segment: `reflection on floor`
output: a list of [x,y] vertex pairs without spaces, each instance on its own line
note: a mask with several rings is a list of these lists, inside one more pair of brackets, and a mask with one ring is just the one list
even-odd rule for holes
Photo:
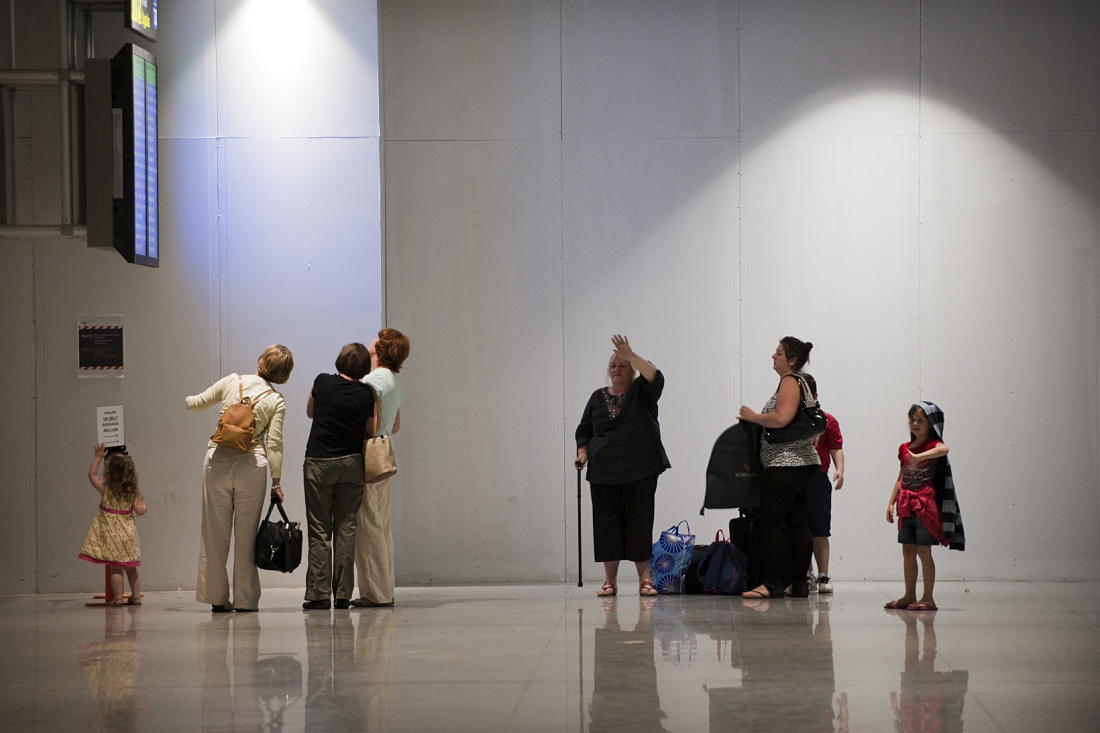
[[898,594],[897,584],[836,581],[836,594],[772,601],[744,601],[738,597],[626,595],[597,599],[594,585],[482,586],[398,588],[396,607],[302,612],[300,590],[266,591],[258,614],[213,614],[186,594],[147,593],[142,607],[84,608],[85,596],[0,597],[1,700],[5,730],[340,731],[944,731],[1094,731],[1100,728],[1100,583],[938,583],[939,612],[886,611],[881,605]]

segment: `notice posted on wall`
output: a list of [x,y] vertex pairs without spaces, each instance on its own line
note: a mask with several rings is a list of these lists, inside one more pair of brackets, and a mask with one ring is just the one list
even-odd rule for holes
[[108,315],[106,316],[82,316],[78,318],[78,377],[83,378],[120,378],[124,376],[123,320],[121,315]]
[[98,407],[98,432],[97,443],[102,443],[105,447],[120,446],[125,446],[124,415],[123,406]]

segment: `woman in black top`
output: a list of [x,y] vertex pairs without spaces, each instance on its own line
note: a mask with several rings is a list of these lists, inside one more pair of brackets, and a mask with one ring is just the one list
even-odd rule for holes
[[577,453],[575,465],[578,469],[588,464],[587,479],[591,485],[595,560],[604,564],[606,580],[597,595],[609,596],[617,594],[617,572],[621,559],[635,561],[639,579],[639,593],[647,597],[658,594],[649,578],[655,493],[658,475],[671,466],[660,438],[657,403],[664,388],[664,377],[653,364],[634,353],[625,337],[616,334],[611,338],[615,351],[608,364],[610,386],[597,390],[591,395],[576,431]]
[[371,369],[368,348],[357,342],[343,347],[335,363],[338,374],[321,374],[316,377],[307,404],[307,414],[313,421],[307,445],[303,471],[308,534],[308,566],[304,609],[330,609],[330,599],[334,594],[336,608],[349,608],[354,585],[356,519],[364,488],[363,443],[368,422],[373,416],[374,397],[372,388],[360,381]]

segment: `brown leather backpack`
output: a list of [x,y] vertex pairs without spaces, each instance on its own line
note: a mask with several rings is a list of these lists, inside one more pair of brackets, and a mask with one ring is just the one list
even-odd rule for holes
[[256,416],[253,408],[263,397],[276,391],[271,389],[254,398],[244,397],[243,392],[243,379],[238,375],[240,396],[240,400],[237,404],[229,406],[221,415],[215,432],[210,441],[239,452],[250,452],[254,439]]

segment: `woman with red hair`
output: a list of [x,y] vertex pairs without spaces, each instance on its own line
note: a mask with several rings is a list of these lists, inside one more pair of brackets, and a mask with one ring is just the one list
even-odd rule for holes
[[[360,596],[350,604],[357,607],[393,606],[395,579],[393,542],[391,528],[391,501],[390,480],[387,476],[376,483],[366,483],[357,519],[355,560]],[[399,431],[401,422],[399,410],[403,395],[397,375],[410,352],[410,340],[397,329],[383,328],[368,348],[371,360],[371,370],[363,381],[373,388],[380,405],[381,424],[374,426],[375,435],[391,435]]]

